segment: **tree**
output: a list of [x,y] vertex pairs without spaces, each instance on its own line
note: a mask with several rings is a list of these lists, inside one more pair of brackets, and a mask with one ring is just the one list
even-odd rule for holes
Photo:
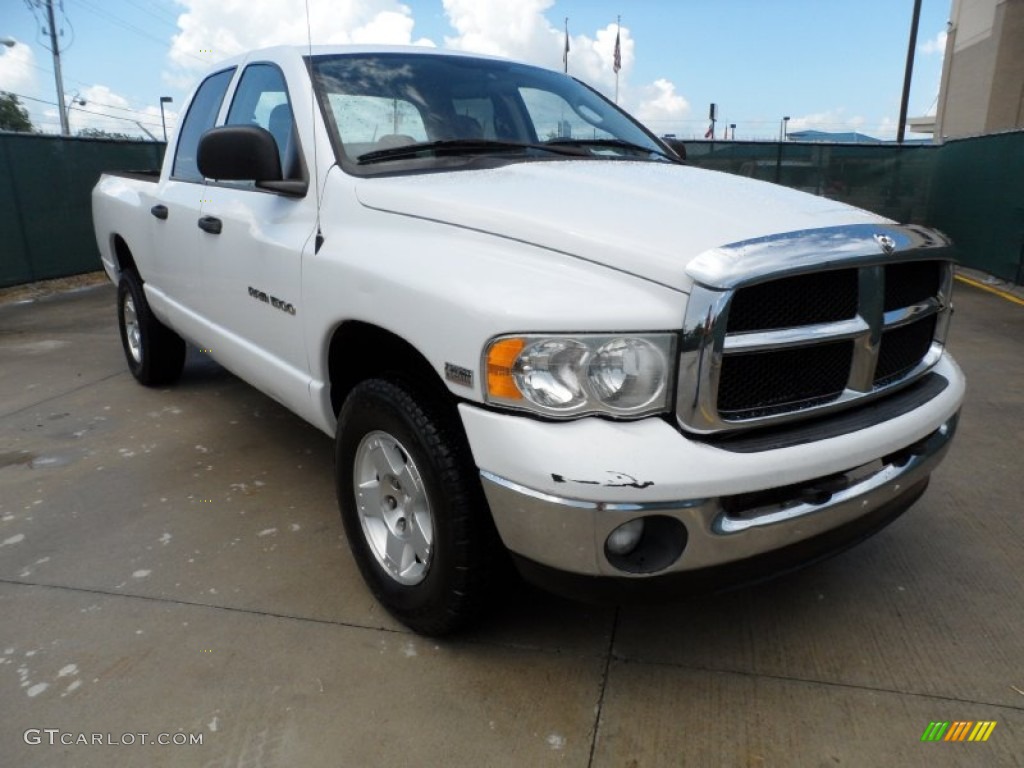
[[27,110],[20,102],[16,95],[5,92],[0,92],[0,130],[4,130],[20,132],[32,132],[34,129]]
[[118,132],[112,132],[97,128],[88,127],[79,130],[77,134],[79,137],[112,139],[123,140],[130,140],[138,138],[128,134]]

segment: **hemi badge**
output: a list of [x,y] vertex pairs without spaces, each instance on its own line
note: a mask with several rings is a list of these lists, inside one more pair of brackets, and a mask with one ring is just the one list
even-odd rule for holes
[[469,369],[465,368],[449,363],[445,363],[445,378],[453,383],[470,388],[473,388],[473,372]]

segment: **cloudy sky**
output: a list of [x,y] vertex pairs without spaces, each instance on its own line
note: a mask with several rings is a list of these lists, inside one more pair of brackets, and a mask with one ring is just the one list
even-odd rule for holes
[[[658,133],[700,137],[706,129],[709,102],[718,102],[720,122],[736,123],[737,138],[776,137],[782,115],[790,115],[789,131],[811,128],[837,131],[856,130],[888,139],[895,134],[913,0],[617,0],[269,0],[55,0],[65,83],[73,132],[88,126],[137,135],[144,130],[160,135],[159,96],[174,98],[167,116],[171,123],[198,76],[216,61],[257,46],[307,42],[306,6],[313,43],[378,43],[428,45],[501,55],[561,70],[566,16],[570,35],[569,72],[613,97],[617,80],[611,66],[618,18],[621,13],[620,103]],[[59,131],[52,58],[46,46],[45,13],[40,0],[0,0],[0,35],[18,41],[14,47],[0,47],[0,89],[20,94],[36,125],[49,133]],[[944,29],[952,0],[924,0],[910,110],[912,116],[934,111],[942,62]]]

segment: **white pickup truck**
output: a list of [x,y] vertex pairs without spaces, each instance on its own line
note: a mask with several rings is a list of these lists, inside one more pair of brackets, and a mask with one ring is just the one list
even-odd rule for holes
[[351,550],[370,589],[396,617],[418,632],[440,634],[463,626],[496,600],[498,577],[512,560],[527,579],[568,595],[631,600],[758,579],[840,550],[880,529],[918,499],[953,437],[965,380],[944,346],[951,313],[952,248],[943,235],[768,183],[688,167],[642,125],[586,85],[559,73],[505,60],[418,48],[276,48],[226,61],[201,80],[170,143],[160,175],[104,174],[93,192],[95,230],[105,269],[118,287],[118,316],[129,369],[142,384],[163,386],[182,374],[186,340],[335,439],[337,495]]

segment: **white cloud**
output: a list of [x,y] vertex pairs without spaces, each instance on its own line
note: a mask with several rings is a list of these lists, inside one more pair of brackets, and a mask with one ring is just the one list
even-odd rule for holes
[[[305,0],[176,0],[185,9],[178,19],[179,33],[173,37],[169,59],[175,69],[164,73],[165,83],[184,89],[194,83],[196,75],[214,62],[260,46],[307,43]],[[562,24],[554,24],[544,15],[554,7],[554,0],[441,0],[454,34],[444,37],[444,47],[517,59],[561,71],[565,32]],[[616,34],[621,34],[620,102],[645,119],[652,120],[656,131],[673,130],[668,122],[686,116],[690,106],[671,81],[663,79],[631,89],[629,78],[635,59],[635,42],[629,29],[612,23],[589,34],[574,34],[570,18],[569,72],[613,98],[617,79],[612,67]],[[405,44],[434,45],[433,41],[413,38],[415,21],[410,8],[395,0],[309,0],[310,22],[314,44]]]
[[[523,0],[515,4],[500,0],[442,0],[445,12],[457,35],[445,37],[445,48],[509,57],[556,70],[562,70],[565,35],[564,25],[554,26],[544,14],[553,4],[553,0]],[[571,18],[569,24],[570,50],[568,60],[568,72],[610,95],[614,91],[615,75],[612,68],[616,25],[610,24],[591,35],[573,33]],[[622,27],[621,35],[622,80],[633,66],[635,45],[628,28]]]
[[[210,64],[255,48],[281,44],[307,44],[306,4],[304,0],[176,0],[186,10],[178,18],[179,33],[173,36],[169,58],[179,69],[194,74],[205,70]],[[309,0],[309,27],[313,44],[411,44],[414,21],[409,8],[394,0]],[[180,82],[182,73],[170,73],[171,82]],[[422,40],[415,43],[430,44]]]
[[[522,0],[518,3],[496,2],[485,0],[443,0],[443,6],[450,23],[458,34],[444,39],[445,47],[454,49],[521,59],[553,68],[560,68],[563,50],[564,32],[552,26],[542,14],[553,5],[553,0]],[[576,59],[577,40],[571,38],[570,62]]]
[[807,130],[815,130],[829,132],[837,132],[860,131],[864,126],[866,122],[865,118],[860,116],[848,116],[844,107],[823,112],[791,117],[788,123],[788,133],[792,133]]
[[[523,0],[515,4],[502,0],[442,0],[446,14],[457,34],[444,39],[445,47],[474,52],[505,56],[556,70],[562,70],[565,33],[564,26],[552,24],[544,14],[553,7],[553,0]],[[567,71],[610,97],[615,95],[616,77],[613,67],[616,34],[620,36],[621,70],[619,74],[619,102],[659,133],[678,129],[678,122],[689,113],[689,104],[683,96],[677,93],[672,82],[663,78],[639,87],[632,87],[629,80],[635,60],[636,43],[629,28],[611,23],[591,34],[574,34],[571,18],[569,24],[570,50]]]
[[0,90],[24,94],[33,94],[37,86],[35,55],[32,48],[24,43],[17,42],[13,47],[0,46]]
[[684,131],[683,123],[690,111],[690,104],[684,97],[676,93],[674,83],[662,78],[641,90],[639,103],[633,111],[634,115],[656,134],[677,133]]
[[919,52],[928,55],[932,55],[936,54],[943,56],[945,52],[947,40],[947,32],[943,29],[935,37],[925,41],[918,46]]
[[[123,134],[148,139],[147,131],[158,139],[162,139],[162,127],[159,107],[150,105],[141,108],[132,104],[128,99],[102,84],[96,84],[67,94],[66,103],[69,107],[68,117],[71,135],[78,135],[80,131],[91,129],[117,134]],[[165,106],[165,116],[169,132],[175,123],[178,112]],[[45,111],[45,119],[48,124],[59,124],[57,109],[52,107]]]
[[882,118],[881,123],[872,129],[872,135],[881,139],[895,139],[898,131],[898,120],[888,116]]

